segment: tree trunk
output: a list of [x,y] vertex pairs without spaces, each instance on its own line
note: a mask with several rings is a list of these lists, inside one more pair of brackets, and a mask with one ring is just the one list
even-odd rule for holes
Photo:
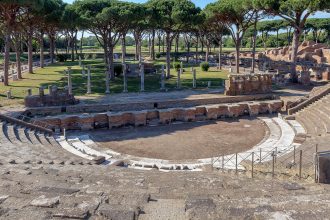
[[171,38],[170,34],[171,34],[170,32],[166,32],[166,74],[167,78],[170,78],[171,60],[170,62],[171,45]]
[[239,69],[240,53],[241,37],[240,39],[239,33],[237,30],[236,37],[236,46],[235,44],[236,50],[236,72],[238,73],[240,72]]
[[252,71],[250,72],[254,73],[255,71],[255,64],[256,50],[256,46],[257,30],[257,19],[256,17],[254,24],[254,28],[253,26],[254,30],[253,36],[252,47],[252,65],[251,63]]
[[200,37],[196,36],[196,45],[195,60],[195,64],[199,63],[198,62],[198,50],[199,42],[199,38]]
[[279,31],[277,28],[276,35],[276,43],[278,49],[279,46]]
[[44,68],[44,41],[43,39],[44,35],[43,31],[41,31],[40,36],[39,42],[40,46],[40,67],[43,68]]
[[80,56],[82,56],[83,50],[83,41],[84,31],[83,29],[82,34],[80,42]]
[[222,64],[221,60],[222,52],[222,37],[221,35],[219,42],[219,70],[222,70]]
[[9,85],[9,79],[8,81],[9,75],[9,70],[10,54],[10,31],[7,31],[6,35],[5,33],[4,42],[5,46],[4,48],[5,52],[4,57],[4,85],[7,86]]
[[152,35],[151,50],[151,56],[152,60],[155,60],[155,29],[153,29],[152,31]]
[[161,53],[161,43],[162,45],[161,35],[158,35],[158,44],[159,42],[158,48],[158,52]]
[[54,52],[55,54],[55,40],[53,36],[49,35],[50,41],[50,58],[52,65],[54,62],[55,56]]
[[142,47],[141,49],[142,45],[142,37],[139,33],[138,40],[138,47],[139,55],[138,53],[139,61],[139,66],[141,69],[142,63]]
[[71,43],[70,41],[71,49],[71,60],[73,63],[75,59],[74,55],[75,57],[74,50],[74,45],[75,45],[74,41],[74,37],[73,36],[71,40],[70,38]]
[[187,45],[187,51],[186,62],[188,63],[189,62],[190,54],[190,42],[188,38],[187,42],[188,40]]
[[297,55],[298,53],[299,41],[301,34],[302,31],[301,28],[296,28],[294,31],[293,35],[292,48],[291,60],[292,64],[291,77],[292,82],[295,83],[298,81],[296,71]]
[[138,57],[139,52],[138,49],[138,40],[136,36],[135,37],[135,60],[136,60],[140,59]]
[[125,64],[126,60],[126,34],[123,34],[122,37],[121,41],[122,45],[122,64]]
[[109,56],[108,58],[109,62],[108,66],[109,64],[110,76],[110,80],[114,80],[115,79],[114,68],[114,58],[113,54],[114,56],[113,52],[114,48],[113,49],[112,43],[108,43],[110,44],[109,49]]
[[209,60],[210,45],[209,40],[207,40],[206,45],[206,51],[205,58],[205,62],[208,62]]
[[19,39],[19,36],[16,36],[15,45],[16,58],[17,72],[18,79],[22,79],[21,63],[21,57],[20,59],[21,54],[20,45]]
[[165,51],[165,33],[163,36],[163,41],[162,48],[163,54]]
[[31,30],[28,34],[28,71],[29,73],[33,73],[33,54],[32,39],[32,32]]

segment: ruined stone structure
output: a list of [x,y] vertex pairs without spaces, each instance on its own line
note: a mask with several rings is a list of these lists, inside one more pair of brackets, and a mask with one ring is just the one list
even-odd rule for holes
[[272,79],[273,75],[271,74],[231,74],[230,76],[229,74],[229,79],[225,81],[225,95],[235,96],[238,95],[248,95],[253,94],[268,93],[272,91]]
[[167,124],[173,121],[181,121],[188,122],[192,121],[209,120],[228,117],[229,118],[245,115],[255,116],[259,114],[280,112],[283,104],[281,100],[267,100],[269,101],[249,102],[243,102],[228,104],[224,104],[201,106],[186,108],[177,108],[159,109],[136,111],[114,112],[108,112],[93,114],[71,115],[66,115],[42,118],[36,120],[52,125],[54,130],[56,129],[79,130],[89,130],[101,128],[112,128],[130,125],[135,126],[144,126],[148,124]]
[[[330,59],[330,48],[323,44],[318,44],[311,41],[305,41],[300,45],[298,49],[297,68],[297,72],[302,75],[300,82],[303,84],[309,84],[309,77],[306,76],[306,72],[309,71],[311,77],[313,77],[317,80],[326,80],[326,81],[330,79],[330,71],[329,67]],[[265,52],[261,52],[256,55],[256,57],[258,60],[256,66],[259,70],[264,71],[268,70],[286,74],[291,72],[291,58],[292,48],[288,46],[286,47],[267,50]],[[252,53],[246,52],[241,54],[241,61],[244,65],[248,67],[251,63]]]
[[78,103],[78,99],[77,101],[72,94],[69,94],[69,91],[67,87],[62,91],[58,90],[57,86],[50,86],[49,89],[49,94],[47,95],[44,94],[44,89],[43,87],[39,88],[39,94],[37,95],[29,95],[32,93],[28,93],[28,96],[25,97],[25,106],[28,107],[34,107],[55,106],[60,106],[73,105]]

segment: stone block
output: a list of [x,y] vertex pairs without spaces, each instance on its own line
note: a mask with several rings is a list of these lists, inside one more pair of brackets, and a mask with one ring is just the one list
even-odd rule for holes
[[101,113],[99,114],[95,114],[94,117],[94,128],[96,129],[103,128],[107,128],[109,127],[109,123],[107,114],[105,113]]
[[147,123],[147,111],[141,111],[139,112],[134,112],[134,125],[137,126],[145,126]]
[[273,113],[281,111],[281,109],[283,106],[283,101],[281,100],[270,100],[272,101],[267,101],[268,105],[268,111],[269,113]]
[[80,129],[79,118],[80,120],[79,116],[75,115],[71,115],[73,116],[66,116],[61,119],[61,127],[66,129],[67,130],[78,130]]
[[249,115],[252,116],[257,116],[259,113],[260,104],[255,102],[249,102],[248,105]]
[[195,115],[196,117],[201,116],[205,116],[206,114],[206,110],[205,106],[197,106],[195,109]]
[[206,118],[210,120],[213,119],[217,119],[218,117],[218,106],[214,105],[212,106],[207,106],[205,107],[206,111]]
[[269,108],[268,103],[264,102],[260,102],[259,105],[259,114],[264,114],[269,113]]
[[196,113],[196,109],[194,108],[187,108],[186,110],[185,108],[184,120],[185,122],[189,122],[197,120],[196,119],[196,115],[195,117]]
[[160,118],[159,117],[159,111],[157,110],[148,110],[148,111],[146,116],[147,120],[152,120]]
[[181,108],[174,108],[176,109],[171,109],[172,114],[174,122],[175,121],[184,121],[185,117],[185,109]]
[[231,117],[238,117],[244,114],[244,107],[239,105],[240,104],[230,104],[228,105],[229,115]]
[[224,104],[222,104],[218,106],[218,118],[220,117],[224,118],[222,117],[228,117],[229,115],[228,105]]
[[94,129],[94,117],[88,114],[82,114],[79,118],[79,125],[81,130],[90,130]]
[[133,113],[127,112],[121,112],[117,113],[109,113],[108,116],[109,124],[109,128],[113,128],[118,127],[129,125],[135,125],[135,121]]
[[173,117],[172,111],[168,109],[163,109],[165,110],[159,110],[159,123],[164,124],[169,124],[171,121],[172,123]]

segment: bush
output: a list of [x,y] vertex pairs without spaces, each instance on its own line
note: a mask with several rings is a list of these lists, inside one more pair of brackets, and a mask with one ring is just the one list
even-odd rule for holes
[[58,60],[56,61],[62,62],[66,62],[68,60],[69,56],[68,54],[58,54],[56,59]]
[[159,53],[158,54],[157,52],[156,57],[158,60],[161,56],[161,54]]
[[174,62],[173,64],[173,68],[177,69],[175,70],[178,71],[179,71],[181,67],[181,63],[177,62]]
[[204,62],[200,64],[200,66],[202,70],[203,71],[207,72],[208,71],[210,67],[208,62]]
[[114,72],[116,77],[120,76],[122,74],[123,70],[123,69],[122,65],[115,65],[114,68]]

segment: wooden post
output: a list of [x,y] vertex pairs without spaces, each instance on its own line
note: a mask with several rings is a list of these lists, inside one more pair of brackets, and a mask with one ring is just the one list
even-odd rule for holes
[[252,152],[252,162],[251,167],[252,165],[251,172],[251,178],[255,177],[253,176],[254,174],[254,152]]
[[302,150],[300,150],[299,155],[300,153],[299,158],[299,179],[301,179],[302,173]]

